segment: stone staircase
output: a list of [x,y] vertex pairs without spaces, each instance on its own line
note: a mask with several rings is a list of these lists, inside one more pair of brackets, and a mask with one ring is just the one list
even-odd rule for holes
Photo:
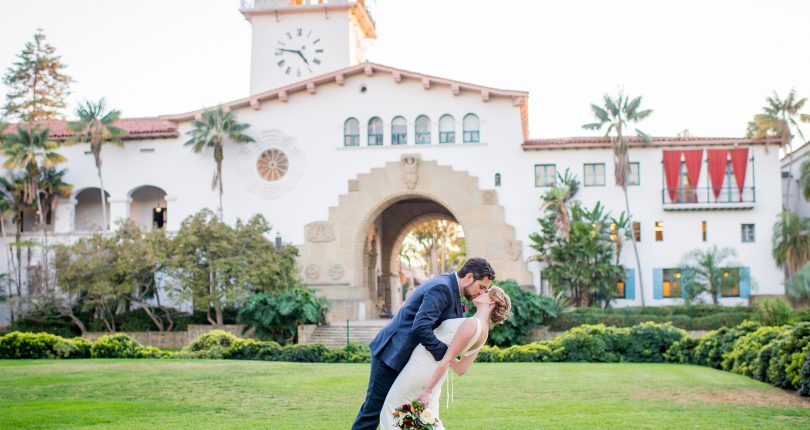
[[[299,326],[298,336],[299,344],[306,344],[319,343],[331,348],[336,348],[345,347],[346,343],[347,333],[346,321],[335,321],[328,325],[315,325]],[[349,321],[349,340],[368,344],[377,334],[390,320],[388,319],[382,319],[378,320]]]

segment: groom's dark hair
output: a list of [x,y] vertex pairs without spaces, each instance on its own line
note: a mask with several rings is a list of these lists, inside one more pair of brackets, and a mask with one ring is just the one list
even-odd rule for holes
[[485,259],[481,258],[469,258],[458,272],[459,279],[463,277],[472,272],[474,280],[481,280],[486,277],[491,280],[495,280],[495,271]]

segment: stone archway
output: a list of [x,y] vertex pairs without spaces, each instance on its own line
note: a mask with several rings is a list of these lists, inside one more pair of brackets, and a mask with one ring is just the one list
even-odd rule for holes
[[[404,217],[400,227],[392,229],[391,234],[398,236],[406,225],[416,217],[439,215],[451,218],[464,227],[467,255],[485,257],[493,266],[499,279],[514,279],[521,284],[532,283],[525,261],[521,257],[523,244],[515,238],[515,229],[505,222],[503,206],[498,205],[496,190],[480,190],[477,177],[431,161],[425,161],[417,154],[404,154],[399,162],[388,162],[384,166],[359,175],[348,183],[348,193],[339,196],[338,206],[329,208],[329,220],[310,223],[305,228],[305,243],[300,251],[304,282],[331,301],[330,320],[376,318],[376,299],[368,285],[367,274],[369,229],[387,209],[403,202],[421,202],[432,209],[416,210],[411,218]],[[390,262],[392,257],[390,249],[377,252],[380,262]]]

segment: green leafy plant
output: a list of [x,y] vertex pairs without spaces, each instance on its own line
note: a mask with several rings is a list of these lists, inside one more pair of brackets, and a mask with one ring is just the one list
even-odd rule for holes
[[778,297],[773,298],[767,298],[754,302],[754,312],[751,318],[763,325],[777,326],[791,323],[797,319],[796,313],[788,302],[784,298]]
[[296,338],[298,325],[307,324],[316,324],[324,321],[328,302],[323,298],[317,297],[311,290],[300,288],[271,293],[260,292],[250,297],[239,312],[238,321],[246,326],[255,328],[255,335],[260,338],[273,340],[282,344],[293,342]]

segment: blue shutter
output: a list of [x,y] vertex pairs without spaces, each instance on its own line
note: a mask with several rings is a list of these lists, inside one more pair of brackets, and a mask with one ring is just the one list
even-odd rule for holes
[[739,267],[739,290],[741,298],[750,298],[750,287],[751,283],[750,268],[748,267]]
[[630,268],[631,269],[626,269],[625,286],[625,299],[630,300],[635,300],[635,274],[634,269]]
[[653,269],[653,273],[654,299],[663,299],[663,269],[659,268]]

